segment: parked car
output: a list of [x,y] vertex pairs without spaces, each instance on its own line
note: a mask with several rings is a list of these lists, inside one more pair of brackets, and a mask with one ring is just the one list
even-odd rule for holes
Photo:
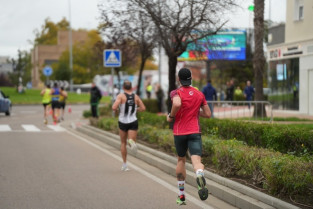
[[0,114],[1,112],[5,113],[5,115],[9,116],[11,114],[11,110],[12,104],[10,98],[9,100],[9,96],[6,96],[0,89]]

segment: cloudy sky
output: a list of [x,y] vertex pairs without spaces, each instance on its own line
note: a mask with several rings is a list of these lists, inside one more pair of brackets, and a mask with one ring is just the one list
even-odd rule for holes
[[[29,50],[33,46],[28,42],[35,39],[34,30],[36,29],[40,29],[46,18],[50,18],[54,22],[58,22],[64,17],[69,18],[69,1],[71,6],[71,23],[73,29],[83,28],[84,29],[92,29],[97,27],[99,20],[99,15],[98,4],[106,0],[0,0],[0,6],[1,10],[0,15],[0,56],[5,56],[16,57],[18,49],[23,50]],[[253,0],[241,0],[241,4],[242,8],[237,9],[233,14],[229,15],[230,20],[227,26],[232,27],[252,27],[253,23],[253,14],[247,10],[248,6],[253,4]],[[269,15],[269,4],[271,1],[271,20],[279,22],[285,21],[286,0],[265,0],[265,19],[268,19]]]

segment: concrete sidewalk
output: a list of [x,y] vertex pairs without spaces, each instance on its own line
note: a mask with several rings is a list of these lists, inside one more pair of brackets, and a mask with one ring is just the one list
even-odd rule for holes
[[[276,208],[289,209],[300,208],[290,204],[281,200],[265,194],[251,188],[225,178],[208,171],[205,171],[205,175],[209,192],[214,196],[236,207],[246,209],[269,209]],[[174,157],[150,148],[140,144],[138,144],[139,150],[135,156],[135,157],[152,165],[171,175],[176,176],[175,171],[177,159]],[[78,124],[72,124],[72,127],[78,131],[100,141],[118,149],[120,149],[120,141],[119,136],[88,125]],[[187,163],[186,167],[187,169],[187,173],[186,182],[192,186],[197,187],[196,183],[194,180],[194,172],[191,164]],[[133,155],[130,151],[129,154]]]

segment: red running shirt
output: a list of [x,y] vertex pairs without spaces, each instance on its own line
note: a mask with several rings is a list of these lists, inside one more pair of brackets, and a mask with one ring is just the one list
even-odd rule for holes
[[176,135],[186,135],[198,133],[201,133],[199,121],[199,115],[200,107],[207,104],[205,97],[202,92],[190,86],[183,86],[173,91],[169,94],[172,100],[175,95],[178,95],[180,97],[182,105],[181,106],[175,117],[175,120],[173,128],[173,134]]

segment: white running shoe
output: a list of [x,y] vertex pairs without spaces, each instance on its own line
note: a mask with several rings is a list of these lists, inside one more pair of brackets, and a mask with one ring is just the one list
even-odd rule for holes
[[133,139],[129,139],[128,142],[130,146],[130,147],[134,154],[136,154],[138,150],[137,144],[136,143]]
[[128,166],[122,166],[121,170],[124,171],[129,171],[130,169],[129,170]]

